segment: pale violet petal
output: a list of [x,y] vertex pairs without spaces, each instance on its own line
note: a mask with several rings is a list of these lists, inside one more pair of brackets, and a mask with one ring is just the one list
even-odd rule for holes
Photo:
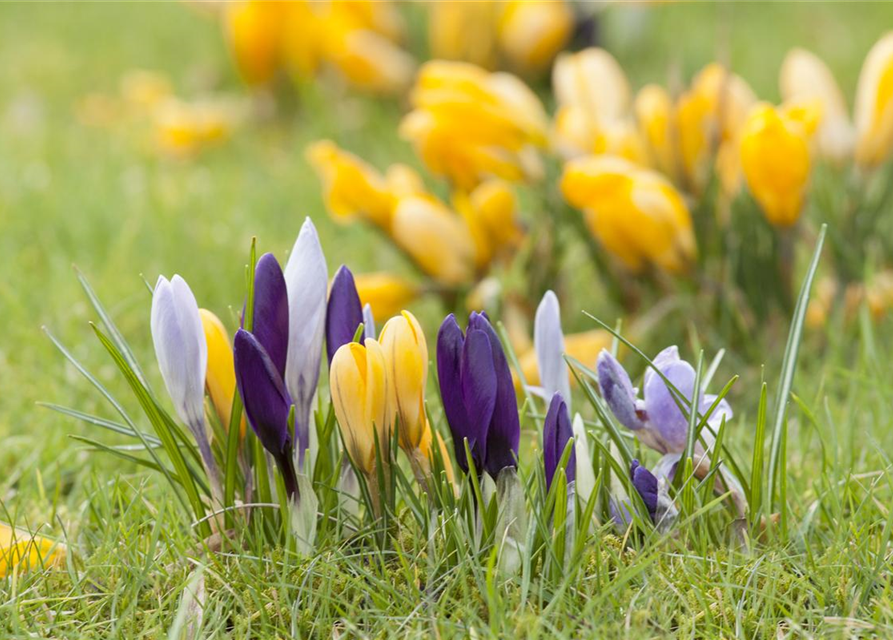
[[673,345],[664,349],[656,355],[652,362],[652,366],[648,366],[645,372],[643,388],[647,387],[653,377],[661,378],[654,369],[660,370],[669,365],[680,360],[679,354],[677,346]]
[[325,259],[317,232],[311,220],[307,218],[303,224],[286,266],[284,274],[287,286],[289,303],[289,340],[285,380],[287,388],[296,406],[296,426],[299,451],[308,447],[310,413],[319,378],[324,332],[328,276]]
[[570,389],[568,368],[563,356],[565,351],[564,338],[561,325],[560,308],[557,296],[550,290],[545,293],[537,309],[534,328],[534,343],[540,377],[540,384],[545,390],[549,399],[556,392],[560,392],[570,408]]
[[586,431],[581,415],[577,413],[574,418],[572,425],[574,438],[574,445],[576,456],[576,491],[580,498],[583,505],[587,505],[595,486],[596,481],[593,468],[593,464]]
[[[690,411],[685,400],[690,401],[693,394],[696,373],[690,364],[679,359],[662,366],[661,371],[682,398],[673,392],[661,376],[653,375],[644,386],[644,399],[649,425],[653,431],[665,444],[665,452],[681,452],[685,446],[689,421],[686,414]],[[687,409],[684,413],[680,404]]]
[[596,366],[600,391],[606,403],[619,422],[629,429],[636,431],[642,430],[645,426],[642,416],[644,415],[628,374],[616,359],[606,350],[601,351]]
[[373,339],[377,339],[377,334],[374,316],[370,303],[366,303],[363,308],[363,314],[364,330],[365,336]]

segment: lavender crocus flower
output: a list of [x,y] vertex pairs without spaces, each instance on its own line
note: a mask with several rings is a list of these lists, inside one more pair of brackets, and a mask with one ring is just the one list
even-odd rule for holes
[[289,328],[285,383],[296,409],[295,422],[295,434],[299,463],[303,464],[304,453],[310,445],[310,419],[314,397],[318,384],[325,326],[326,300],[328,281],[325,259],[317,232],[311,220],[306,218],[287,262],[284,275],[287,287],[289,310]]
[[292,403],[282,377],[268,353],[257,337],[240,328],[234,337],[234,364],[237,384],[248,421],[263,446],[272,456],[283,477],[288,497],[296,497],[298,491],[293,459],[292,440],[288,424]]
[[534,327],[534,343],[540,380],[540,391],[547,399],[557,392],[561,394],[567,404],[571,400],[568,366],[564,359],[565,346],[561,322],[559,301],[554,292],[549,290],[544,295],[536,311]]
[[[543,434],[543,456],[547,491],[551,486],[561,458],[568,443],[573,434],[568,408],[561,394],[556,392],[552,397],[545,420]],[[576,468],[576,451],[572,447],[565,471],[566,479],[569,486],[575,480]]]
[[437,363],[441,394],[445,412],[453,437],[458,465],[467,473],[468,467],[463,440],[468,440],[475,466],[479,472],[485,470],[494,478],[506,467],[516,467],[520,432],[520,426],[513,380],[500,341],[484,314],[471,313],[466,334],[462,333],[453,313],[446,317],[438,333],[437,350]]
[[658,505],[658,479],[647,468],[641,465],[637,459],[634,459],[631,464],[630,471],[630,476],[633,486],[641,497],[653,522],[655,521]]
[[[659,532],[664,533],[672,527],[678,515],[678,511],[669,496],[666,480],[658,477],[637,461],[633,460],[630,466],[629,476],[633,487],[641,498],[647,510],[651,522],[656,525]],[[629,497],[620,483],[612,481],[612,497],[609,503],[609,509],[616,526],[621,529],[627,527],[632,520],[630,509]]]
[[[343,345],[352,341],[359,325],[364,322],[364,315],[352,273],[348,267],[342,265],[335,274],[332,283],[327,306],[325,326],[327,358],[330,365],[336,351]],[[362,344],[365,337],[365,327],[360,339]]]
[[177,274],[169,281],[160,275],[153,292],[151,315],[151,331],[160,371],[179,418],[185,423],[195,439],[211,485],[212,494],[218,499],[222,498],[219,470],[212,452],[206,428],[204,410],[204,389],[207,366],[207,344],[197,302],[187,283]]
[[[679,358],[677,347],[672,346],[659,353],[653,361],[654,367],[662,373],[663,377],[650,368],[645,372],[643,398],[639,399],[628,374],[610,353],[603,350],[598,359],[597,368],[599,387],[606,402],[620,423],[632,430],[643,443],[661,453],[682,453],[685,447],[689,421],[686,414],[693,395],[696,374],[692,366]],[[707,422],[714,431],[718,429],[723,419],[729,420],[733,414],[728,403],[722,399],[714,411],[707,416]],[[708,413],[717,396],[700,393],[695,406],[699,414],[704,415]],[[664,379],[669,380],[684,400],[679,401],[687,409],[685,414]],[[704,452],[704,447],[698,441],[695,453],[701,456]],[[712,437],[705,429],[702,436],[709,443]]]

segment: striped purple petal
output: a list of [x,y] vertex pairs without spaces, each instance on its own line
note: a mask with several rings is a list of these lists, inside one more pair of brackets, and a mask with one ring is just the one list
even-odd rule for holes
[[289,312],[287,288],[281,267],[272,253],[266,253],[258,260],[255,272],[254,291],[254,308],[252,334],[263,347],[279,374],[279,378],[284,378],[288,350]]

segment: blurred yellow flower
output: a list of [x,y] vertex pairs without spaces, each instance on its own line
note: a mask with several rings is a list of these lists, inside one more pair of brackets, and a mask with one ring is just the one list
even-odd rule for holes
[[535,94],[516,77],[503,73],[490,74],[478,67],[463,63],[432,61],[422,66],[411,96],[413,110],[404,119],[400,127],[401,136],[411,142],[419,156],[432,173],[448,178],[455,187],[469,190],[488,177],[499,177],[516,181],[542,173],[539,158],[533,151],[535,147],[544,147],[547,139],[547,118],[542,106]]
[[788,52],[781,67],[779,81],[782,100],[786,103],[815,101],[821,105],[822,117],[816,136],[817,149],[823,157],[836,161],[849,157],[854,143],[854,131],[848,116],[846,101],[831,72],[821,59],[812,53],[803,49],[795,48]]
[[574,16],[571,7],[565,2],[558,0],[510,0],[502,4],[503,9],[499,20],[498,31],[499,46],[512,68],[523,72],[534,73],[544,70],[570,39],[574,25]]
[[377,272],[354,275],[355,283],[362,305],[369,304],[376,318],[388,318],[397,314],[419,295],[419,288],[410,281],[395,275],[385,272]]
[[173,156],[190,156],[207,147],[230,137],[241,118],[241,111],[236,104],[222,100],[199,100],[188,102],[175,98],[169,98],[156,107],[153,114],[156,142],[160,151]]
[[518,211],[517,199],[509,183],[499,179],[490,179],[480,184],[469,194],[459,190],[454,192],[453,205],[467,223],[475,245],[475,263],[478,269],[484,269],[498,255],[518,245],[522,238],[522,231],[517,217]]
[[375,340],[367,338],[363,344],[352,342],[341,346],[335,354],[330,367],[330,384],[334,410],[343,435],[347,451],[356,467],[370,479],[374,474],[376,467],[376,438],[383,457],[386,461],[394,415],[394,408],[391,404],[386,362],[381,345]]
[[[205,384],[207,391],[221,424],[226,428],[230,423],[233,402],[236,384],[234,366],[234,357],[229,335],[225,327],[218,317],[210,311],[203,308],[199,310],[206,338],[208,358]],[[239,432],[244,436],[245,423],[244,419]]]
[[654,171],[642,168],[620,158],[608,156],[591,156],[570,161],[565,166],[561,181],[561,189],[567,201],[584,212],[586,222],[591,232],[608,252],[615,256],[630,270],[638,273],[650,264],[671,272],[683,272],[689,265],[697,253],[691,217],[682,197],[668,181]]
[[497,46],[494,37],[501,3],[487,0],[481,0],[474,2],[433,2],[429,4],[429,42],[433,58],[468,62],[489,69],[496,68],[498,61]]
[[676,148],[672,126],[673,110],[673,102],[668,92],[663,87],[653,84],[645,86],[637,93],[634,104],[634,110],[639,128],[647,148],[650,159],[649,164],[653,166],[672,179],[677,178],[677,167]]
[[374,169],[355,155],[340,149],[330,140],[322,140],[312,144],[307,148],[306,157],[323,184],[325,204],[331,216],[337,221],[342,223],[354,218],[362,218],[388,231],[391,226],[391,220],[395,202],[383,177]]
[[855,155],[857,163],[865,167],[875,167],[887,159],[893,146],[893,32],[888,32],[872,47],[865,60],[858,81],[854,109],[854,119],[856,131],[856,140]]
[[[674,119],[678,137],[679,157],[683,174],[690,188],[696,193],[701,193],[707,185],[712,169],[716,169],[726,193],[734,193],[737,189],[740,173],[737,150],[740,131],[749,110],[756,101],[754,93],[744,80],[718,64],[710,63],[696,76],[689,90],[677,100]],[[719,158],[719,164],[713,164]]]
[[800,216],[811,166],[810,151],[810,139],[820,117],[820,106],[816,103],[806,106],[798,105],[776,108],[766,103],[759,103],[753,108],[746,121],[741,138],[741,162],[749,189],[761,207],[766,217],[773,225],[785,227],[793,225]]
[[224,26],[231,50],[240,73],[248,84],[265,84],[272,80],[280,65],[280,48],[282,27],[291,8],[289,3],[277,2],[273,0],[249,0],[242,2],[226,3],[224,14]]
[[475,245],[467,225],[464,220],[439,201],[418,196],[412,196],[399,201],[393,215],[391,235],[395,243],[410,256],[420,269],[440,283],[447,286],[455,286],[469,283],[474,275]]
[[428,351],[424,333],[416,318],[406,310],[388,320],[380,333],[379,340],[384,353],[393,401],[398,418],[398,445],[409,454],[420,448],[428,427],[424,404],[428,367]]
[[60,565],[66,556],[66,547],[62,544],[12,527],[6,523],[0,522],[0,578],[5,578],[14,571],[22,572],[41,567],[51,567]]
[[[608,331],[601,329],[594,329],[584,332],[564,335],[565,347],[565,354],[594,370],[598,356],[603,349],[610,349],[613,337]],[[531,386],[540,386],[540,380],[536,352],[532,347],[519,358],[519,364],[527,384]],[[576,378],[571,374],[571,385],[576,385]],[[521,383],[519,379],[516,386]]]

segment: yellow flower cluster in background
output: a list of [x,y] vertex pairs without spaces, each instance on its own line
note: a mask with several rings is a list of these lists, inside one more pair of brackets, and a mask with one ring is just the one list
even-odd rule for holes
[[574,14],[570,4],[561,0],[513,0],[505,1],[481,0],[474,2],[432,2],[429,6],[429,39],[432,56],[439,59],[469,62],[491,70],[499,67],[503,60],[508,67],[522,73],[538,73],[544,70],[569,41],[574,25]]
[[[509,254],[522,238],[515,195],[507,183],[496,178],[487,179],[468,190],[456,189],[449,205],[428,191],[418,173],[406,165],[392,165],[383,175],[354,155],[339,148],[330,140],[313,143],[307,150],[307,157],[322,182],[327,209],[335,220],[343,223],[355,219],[365,220],[385,233],[416,265],[422,272],[443,287],[467,286],[495,260]],[[392,301],[380,305],[392,311],[415,293],[415,289],[392,283],[383,286],[383,275],[377,281],[379,293],[372,296],[381,299],[385,291]],[[357,282],[363,299],[364,282]]]
[[24,531],[12,527],[6,523],[0,522],[0,578],[4,578],[15,571],[20,572],[41,567],[59,566],[64,560],[66,555],[66,548],[63,544],[55,542],[44,537],[30,534]]
[[395,93],[405,88],[411,80],[415,65],[412,57],[398,46],[405,34],[401,16],[392,3],[383,1],[333,0],[314,2],[302,0],[279,2],[272,0],[248,0],[225,4],[223,15],[224,26],[232,52],[242,77],[251,85],[271,84],[281,72],[299,80],[310,79],[326,65],[337,70],[343,78],[353,86],[370,92]]

